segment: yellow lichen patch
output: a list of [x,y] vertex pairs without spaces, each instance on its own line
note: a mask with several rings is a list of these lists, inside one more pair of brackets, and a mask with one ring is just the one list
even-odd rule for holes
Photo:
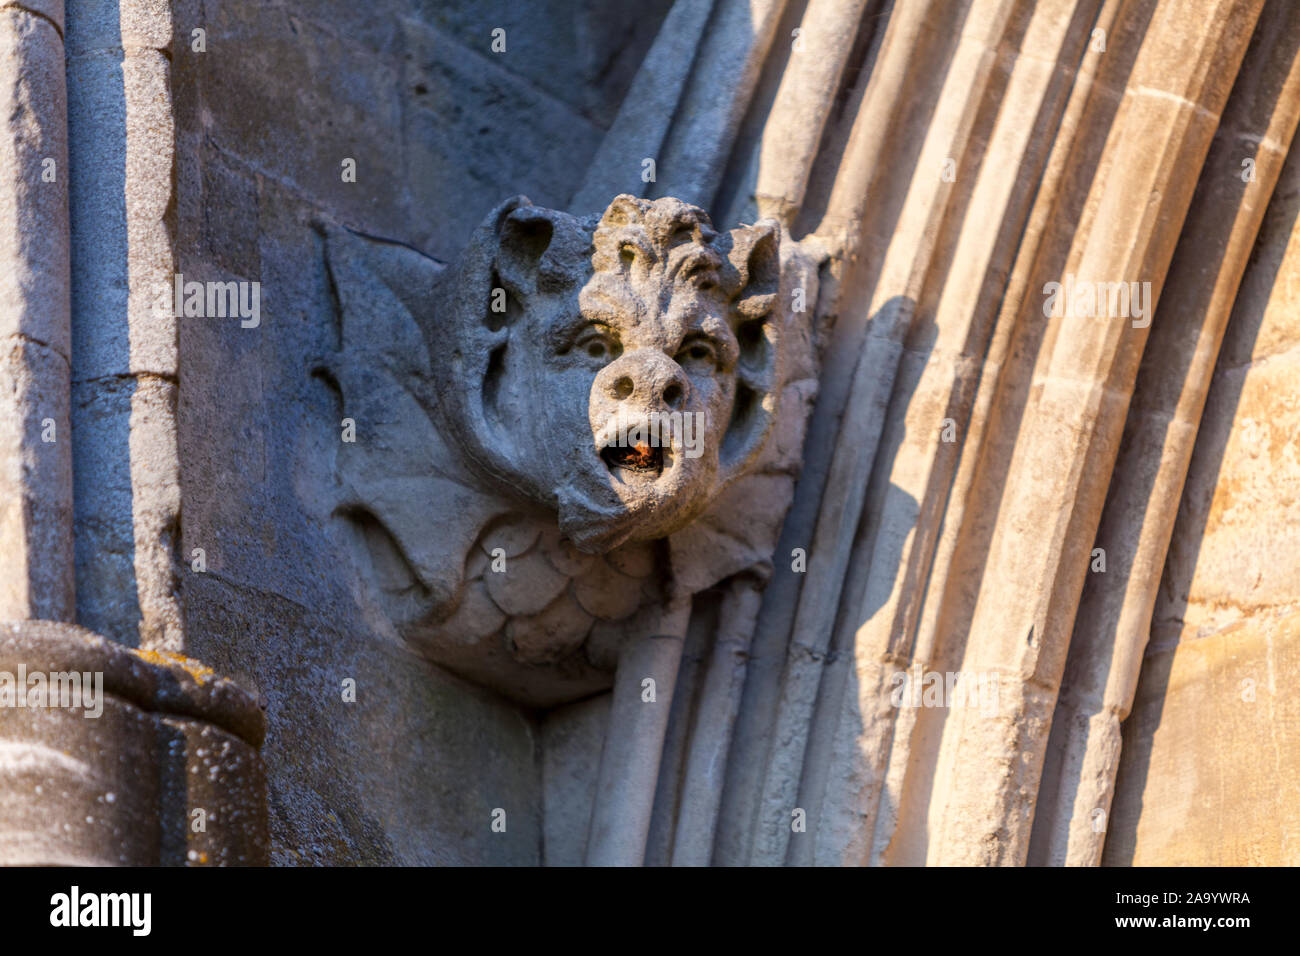
[[190,658],[170,652],[147,650],[138,650],[134,652],[143,660],[154,665],[166,667],[173,666],[179,667],[192,677],[198,684],[204,684],[216,680],[218,676],[215,671]]

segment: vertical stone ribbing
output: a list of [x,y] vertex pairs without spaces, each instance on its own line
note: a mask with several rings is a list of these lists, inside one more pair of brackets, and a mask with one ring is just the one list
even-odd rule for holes
[[[1203,171],[1196,199],[1188,217],[1141,368],[1096,543],[1106,554],[1106,573],[1090,575],[1085,586],[1071,642],[1061,699],[1054,715],[1030,854],[1031,864],[1095,865],[1100,861],[1120,753],[1120,726],[1132,706],[1162,570],[1219,347],[1266,210],[1300,117],[1300,7],[1267,4]],[[1252,176],[1242,168],[1245,157],[1254,163]]]
[[0,264],[0,505],[0,619],[71,620],[75,605],[72,557],[72,439],[69,424],[69,350],[68,174],[62,0],[0,3]]
[[[999,496],[1010,439],[1000,426],[1023,411],[1020,405],[1008,409],[1007,392],[1018,392],[1023,403],[1041,330],[1037,296],[1043,283],[1056,274],[1068,251],[1077,210],[1122,92],[1110,85],[1119,84],[1130,69],[1141,40],[1142,7],[1151,7],[1151,0],[1105,0],[1091,28],[1112,39],[1105,50],[1090,42],[1073,76],[1069,98],[1060,119],[1017,253],[997,302],[998,313],[982,363],[974,403],[961,435],[961,452],[923,592],[921,612],[909,663],[915,672],[957,668],[987,550],[986,538],[972,548],[969,535],[991,535],[995,516],[988,504]],[[898,717],[885,768],[869,858],[871,865],[923,863],[928,839],[924,822],[934,778],[934,762],[946,710],[914,708]]]
[[74,6],[68,21],[70,98],[73,343],[72,357],[78,618],[82,624],[128,645],[183,651],[175,558],[180,503],[175,418],[178,378],[175,314],[158,309],[157,289],[171,282],[174,270],[170,222],[174,144],[170,88],[171,4],[157,0],[99,0]]
[[[956,469],[957,436],[969,422],[979,374],[1006,281],[1046,159],[1046,144],[1057,127],[1098,3],[1056,0],[1018,9],[995,56],[986,102],[997,103],[992,121],[975,132],[976,144],[954,175],[973,185],[945,228],[957,234],[939,245],[952,251],[935,258],[918,310],[933,317],[933,325],[912,333],[900,365],[899,385],[886,417],[884,445],[873,466],[867,500],[854,543],[828,665],[814,718],[800,801],[816,824],[816,860],[820,863],[861,863],[867,859],[886,760],[905,762],[916,709],[883,706],[911,663],[915,679],[930,661],[931,648],[916,639],[925,581]],[[802,858],[813,861],[812,841],[804,841]]]
[[[835,318],[834,338],[821,375],[818,400],[803,449],[802,471],[777,551],[786,555],[794,548],[810,548],[838,439],[840,423],[869,320],[867,305],[848,294],[870,286],[870,276],[897,212],[889,200],[896,190],[885,158],[912,138],[906,115],[924,110],[936,94],[934,65],[950,54],[949,44],[934,23],[939,17],[940,0],[904,4],[891,13],[867,82],[856,91],[857,107],[849,118],[843,154],[817,234],[843,252],[843,264],[832,262],[829,289],[818,298],[818,313]],[[807,574],[790,573],[779,561],[764,595],[730,754],[715,839],[714,861],[725,866],[749,862],[783,680],[790,635]],[[857,256],[860,235],[873,254]],[[868,192],[875,201],[876,215],[867,219]],[[878,175],[883,188],[871,189]]]
[[570,201],[569,211],[576,215],[587,215],[603,210],[613,196],[623,192],[643,196],[648,184],[642,179],[644,158],[655,159],[663,144],[687,82],[714,0],[677,0],[673,5],[623,101],[615,121],[603,139],[580,186]]
[[643,635],[632,638],[620,653],[607,728],[601,755],[585,855],[587,866],[638,866],[644,862],[663,750],[691,608],[688,601],[666,607]]
[[[946,724],[938,761],[939,781],[929,803],[930,862],[941,864],[1015,864],[1025,862],[1039,775],[1074,617],[1147,330],[1124,315],[1091,319],[1067,315],[1049,320],[1034,376],[1031,404],[1021,422],[961,670],[999,674],[999,709],[993,718],[958,709]],[[1158,299],[1198,174],[1261,5],[1260,0],[1226,0],[1198,7],[1195,19],[1186,3],[1163,3],[1156,11],[1101,160],[1099,172],[1066,265],[1066,273],[1085,283],[1146,282],[1151,290],[1147,308]],[[1132,196],[1155,197],[1139,204]]]
[[653,197],[671,196],[708,208],[715,197],[730,154],[787,0],[717,0],[710,20],[704,32],[690,77],[678,106],[676,116],[656,159],[658,172],[646,195]]
[[[855,370],[809,552],[808,574],[796,611],[750,861],[770,865],[785,862],[790,844],[789,813],[802,802],[801,778],[831,638],[867,490],[866,481],[876,457],[900,366],[912,337],[919,304],[942,233],[943,220],[969,195],[969,182],[942,175],[947,162],[957,167],[981,148],[988,118],[984,109],[998,50],[1023,13],[1024,5],[1004,0],[975,1],[971,6],[933,117],[918,155],[916,173],[907,182],[905,198],[874,286],[859,291],[854,307],[864,306],[871,321]],[[792,851],[797,854],[812,850],[801,846]]]
[[810,0],[801,20],[799,37],[793,43],[791,58],[784,72],[759,145],[757,161],[755,194],[758,216],[777,218],[789,227],[801,208],[827,120],[835,99],[826,92],[838,88],[868,0]]
[[[1081,4],[953,5],[944,10],[958,56],[927,38],[936,31],[921,3],[889,10],[889,22],[866,93],[850,105],[849,119],[858,135],[840,140],[841,124],[822,140],[829,150],[841,150],[819,230],[845,253],[832,264],[823,313],[840,317],[806,451],[805,472],[780,547],[811,545],[808,574],[783,577],[779,571],[764,599],[721,803],[714,862],[1023,863],[1036,811],[1044,836],[1059,841],[1042,862],[1063,862],[1066,837],[1095,863],[1102,839],[1091,830],[1098,793],[1108,799],[1118,750],[1118,723],[1129,706],[1166,542],[1204,398],[1216,345],[1294,121],[1283,79],[1295,59],[1275,35],[1287,12],[1254,1],[1108,0]],[[1181,236],[1190,269],[1171,292],[1164,330],[1153,333],[1177,357],[1174,379],[1153,359],[1151,399],[1128,406],[1146,340],[1146,324],[1110,319],[1040,318],[1048,279],[1149,284],[1148,320]],[[997,675],[1002,710],[993,718],[947,707],[897,714],[879,704],[886,678],[903,667]],[[1036,22],[1023,64],[997,66],[988,108],[1006,121],[977,117],[970,94],[984,75],[960,59],[961,48],[997,15]],[[939,127],[972,138],[953,152],[958,168],[982,179],[927,205],[919,185]],[[1253,89],[1248,119],[1220,134],[1224,145],[1206,152],[1252,33],[1276,62],[1266,80],[1247,71],[1240,83]],[[1107,507],[1112,534],[1106,578],[1075,615],[1122,432],[1126,439],[1111,497],[1128,489],[1128,504]],[[770,210],[789,216],[783,202],[803,188],[804,166],[771,166],[770,181],[794,186],[775,190]],[[1062,738],[1069,767],[1049,768],[1040,802],[1037,779],[1048,747],[1047,727]],[[935,443],[934,420],[954,418],[961,433],[957,462]],[[1199,175],[1225,183],[1203,200],[1216,210],[1197,213],[1191,195]],[[1058,707],[1056,697],[1068,649],[1079,664]],[[804,808],[809,838],[791,838],[787,813]],[[910,127],[891,107],[904,90],[910,107],[924,118]],[[1255,181],[1243,191],[1238,168],[1242,155],[1256,156]],[[949,77],[955,93],[940,92],[922,73]],[[935,337],[920,334],[914,314],[934,321]],[[1073,648],[1079,629],[1105,636]],[[1107,726],[1080,724],[1079,715],[1103,716]],[[1215,268],[1206,270],[1196,250],[1210,250]],[[989,165],[965,170],[963,156]]]
[[682,776],[680,807],[678,811],[671,861],[673,866],[706,866],[711,862],[726,769],[726,760],[739,710],[752,637],[761,600],[761,592],[756,583],[746,575],[729,582],[718,618],[719,625],[715,634],[693,726]]

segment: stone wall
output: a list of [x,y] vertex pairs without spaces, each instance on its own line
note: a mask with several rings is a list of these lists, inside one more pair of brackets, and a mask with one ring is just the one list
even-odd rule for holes
[[[585,0],[85,0],[0,0],[0,326],[8,356],[0,371],[0,662],[7,668],[98,668],[108,673],[108,721],[84,723],[62,711],[0,711],[0,862],[89,863],[835,865],[1296,864],[1300,859],[1297,714],[1288,679],[1300,676],[1300,418],[1295,224],[1300,207],[1300,6],[1281,0]],[[683,242],[725,274],[662,300],[763,286],[756,353],[774,361],[756,412],[774,422],[746,472],[672,530],[609,558],[601,586],[636,610],[592,630],[613,666],[582,671],[588,693],[520,693],[536,662],[514,663],[499,684],[422,655],[386,585],[415,564],[380,518],[341,509],[341,487],[373,480],[424,551],[485,592],[486,536],[462,563],[440,524],[474,496],[432,498],[405,410],[364,415],[332,364],[343,357],[362,381],[386,352],[433,351],[443,391],[462,381],[469,290],[510,285],[515,311],[486,322],[492,336],[521,317],[519,290],[586,278],[602,224],[606,272],[631,275],[638,256],[608,237],[666,208],[691,228],[657,234],[661,266]],[[557,508],[441,419],[426,456],[482,479],[472,493],[511,499],[533,535],[507,557],[567,589]],[[258,290],[253,314],[196,316],[155,292],[190,281]],[[482,641],[472,607],[433,601],[446,646]],[[941,693],[904,704],[891,691],[932,676]],[[524,413],[552,398],[546,383],[508,397]],[[955,704],[944,693],[991,687],[990,707]],[[1101,288],[1105,309],[1078,308],[1075,283]],[[390,465],[357,470],[346,462],[356,443]],[[619,318],[661,320],[627,293]],[[195,808],[215,814],[207,836],[185,830]],[[541,265],[553,239],[567,271]],[[496,605],[487,631],[509,633]]]
[[[537,863],[542,846],[538,718],[437,669],[409,651],[365,594],[327,502],[343,415],[336,392],[312,373],[314,360],[334,348],[337,329],[319,226],[336,224],[404,243],[442,261],[457,255],[468,233],[503,196],[522,191],[538,202],[563,206],[581,178],[663,10],[662,3],[608,16],[598,5],[355,3],[352,2],[177,3],[173,55],[177,151],[176,270],[198,280],[261,281],[262,325],[244,329],[238,320],[181,319],[180,338],[184,385],[178,420],[184,502],[183,541],[187,650],[259,695],[270,727],[266,743],[273,856],[276,863]],[[491,53],[491,29],[508,29],[508,57]],[[491,832],[491,812],[507,810],[507,833]],[[356,704],[343,702],[343,680],[356,680]],[[356,160],[356,182],[344,182],[342,162]],[[192,50],[195,28],[205,30],[205,53]],[[189,569],[199,548],[205,553],[205,572]]]

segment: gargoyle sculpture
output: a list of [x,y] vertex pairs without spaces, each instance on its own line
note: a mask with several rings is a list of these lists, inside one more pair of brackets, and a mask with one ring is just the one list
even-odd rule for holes
[[548,707],[610,687],[620,648],[634,623],[738,573],[767,574],[798,466],[804,424],[816,387],[811,322],[819,259],[790,241],[772,220],[718,234],[703,210],[674,199],[642,200],[623,194],[599,217],[579,218],[514,198],[497,207],[476,231],[456,268],[448,270],[405,247],[327,228],[327,262],[340,320],[339,351],[318,363],[317,373],[336,385],[356,439],[339,444],[337,514],[345,519],[378,602],[404,639],[441,666],[526,704]]

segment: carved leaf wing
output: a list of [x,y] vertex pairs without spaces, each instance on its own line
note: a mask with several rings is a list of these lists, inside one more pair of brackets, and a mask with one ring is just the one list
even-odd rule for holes
[[[326,234],[326,264],[337,304],[339,349],[322,364],[340,392],[344,416],[355,422],[355,441],[342,441],[337,460],[340,495],[335,512],[361,514],[379,524],[366,536],[373,558],[386,567],[381,577],[391,613],[398,621],[458,601],[463,580],[464,560],[479,530],[500,506],[466,481],[453,465],[457,459],[430,414],[436,400],[427,329],[435,328],[432,312],[442,265],[406,247],[331,227]],[[407,565],[413,581],[403,583],[400,564]],[[391,551],[378,539],[384,533],[391,538]]]

